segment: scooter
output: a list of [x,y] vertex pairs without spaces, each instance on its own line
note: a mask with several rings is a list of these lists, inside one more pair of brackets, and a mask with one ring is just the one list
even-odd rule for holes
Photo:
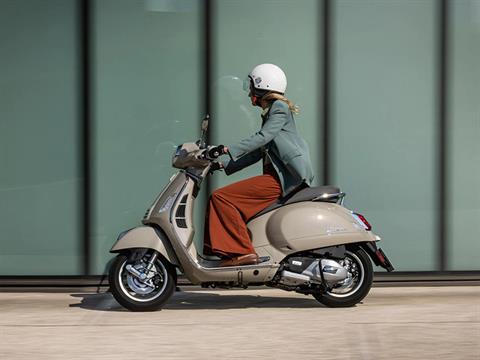
[[345,194],[334,186],[300,187],[258,213],[247,224],[253,245],[260,259],[259,263],[252,265],[220,267],[221,258],[207,258],[201,255],[194,242],[193,210],[195,201],[205,179],[211,172],[216,159],[222,154],[221,146],[207,146],[205,142],[208,123],[208,117],[202,121],[202,136],[196,143],[185,143],[177,147],[172,159],[172,166],[181,170],[170,178],[169,182],[145,213],[141,226],[122,232],[109,252],[118,254],[109,268],[109,285],[114,298],[123,306],[132,311],[150,311],[160,309],[175,292],[177,280],[177,269],[193,284],[198,284],[204,287],[225,287],[267,286],[310,295],[328,307],[348,307],[359,303],[369,292],[373,279],[373,269],[371,261],[389,271],[395,270],[382,250],[375,245],[381,239],[371,231],[371,226],[361,214],[354,213],[343,206]]

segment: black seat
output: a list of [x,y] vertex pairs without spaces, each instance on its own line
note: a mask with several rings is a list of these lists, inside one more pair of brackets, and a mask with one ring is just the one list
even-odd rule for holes
[[[332,186],[305,187],[308,185],[302,185],[296,189],[292,191],[284,197],[280,198],[278,201],[256,214],[252,219],[283,206],[299,202],[306,201],[311,201],[316,198],[323,195],[340,194],[340,188]],[[318,201],[332,202],[335,203],[338,201],[338,197],[334,197],[332,198],[318,199]]]

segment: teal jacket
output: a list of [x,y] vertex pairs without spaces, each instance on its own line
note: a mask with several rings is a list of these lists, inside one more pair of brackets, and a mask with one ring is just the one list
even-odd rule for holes
[[303,182],[310,186],[313,179],[313,174],[308,146],[304,139],[298,134],[292,113],[285,102],[277,100],[272,103],[267,114],[263,116],[263,124],[259,132],[235,144],[228,147],[232,159],[224,164],[225,171],[228,176],[262,159],[264,154],[269,157],[275,169],[280,180],[284,196]]

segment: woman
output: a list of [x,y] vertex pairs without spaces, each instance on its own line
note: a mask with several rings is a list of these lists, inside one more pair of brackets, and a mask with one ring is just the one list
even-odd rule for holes
[[225,153],[229,153],[231,160],[220,164],[229,175],[263,159],[263,175],[250,178],[216,190],[211,195],[208,207],[205,228],[205,239],[204,252],[222,257],[221,266],[231,266],[255,264],[259,261],[252,245],[246,224],[250,218],[289,192],[303,183],[310,185],[313,178],[308,147],[306,143],[298,134],[292,113],[298,113],[297,107],[284,96],[287,84],[286,76],[278,66],[271,64],[262,64],[255,67],[249,74],[245,84],[253,106],[262,107],[262,127],[257,133],[231,146],[225,147]]

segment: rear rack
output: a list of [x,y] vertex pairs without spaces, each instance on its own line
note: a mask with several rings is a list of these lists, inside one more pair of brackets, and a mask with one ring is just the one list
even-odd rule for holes
[[338,198],[337,203],[341,205],[343,205],[345,195],[347,194],[343,192],[338,192],[340,193],[325,193],[318,196],[312,199],[312,201],[323,201]]

